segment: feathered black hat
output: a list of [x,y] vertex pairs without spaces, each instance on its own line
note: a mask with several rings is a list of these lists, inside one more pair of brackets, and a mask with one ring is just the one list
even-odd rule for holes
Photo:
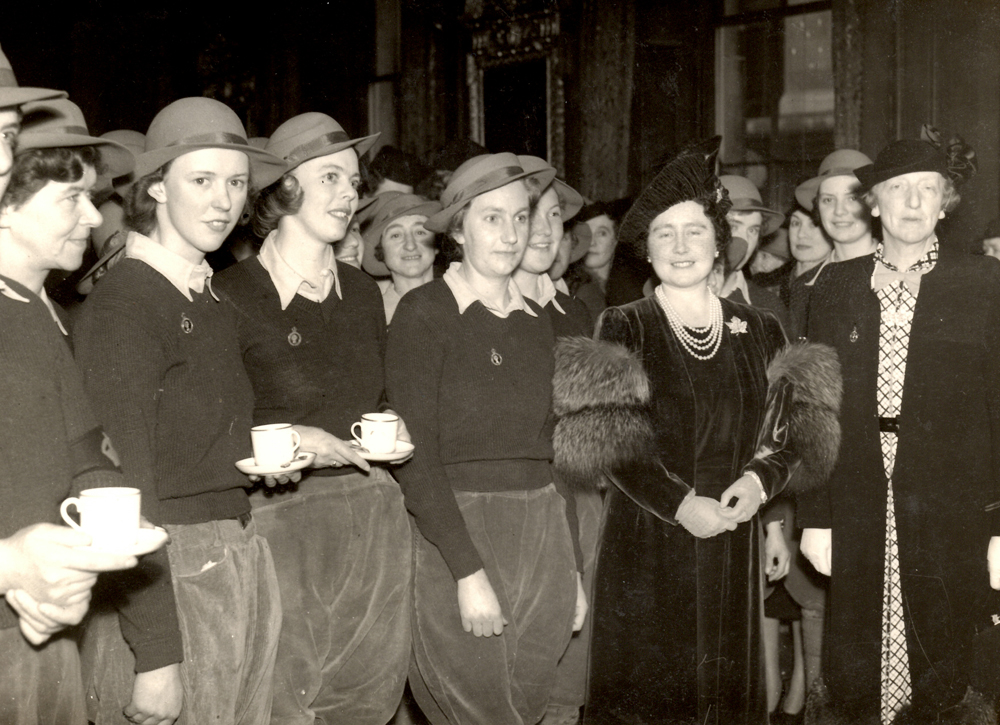
[[620,243],[635,251],[642,252],[650,224],[659,214],[673,206],[682,202],[710,198],[725,207],[720,210],[724,215],[729,209],[728,195],[715,174],[715,162],[720,148],[721,136],[716,136],[684,148],[673,159],[666,163],[654,179],[638,197],[622,221],[618,236]]

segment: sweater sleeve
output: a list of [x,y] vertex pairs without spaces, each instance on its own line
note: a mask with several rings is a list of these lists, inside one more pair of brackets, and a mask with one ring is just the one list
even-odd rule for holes
[[402,486],[407,507],[414,516],[421,534],[439,549],[456,581],[483,569],[483,563],[468,532],[440,457],[438,403],[440,386],[444,385],[447,342],[443,337],[440,324],[434,324],[433,310],[426,310],[414,304],[412,298],[403,298],[390,325],[386,357],[386,384],[388,403],[405,421],[415,447],[414,458],[396,470]]
[[[163,354],[157,341],[130,319],[126,311],[105,308],[95,304],[80,317],[74,330],[75,349],[88,395],[121,457],[123,485],[141,489],[143,515],[153,523],[159,523],[153,438],[156,422],[156,403],[163,373],[161,366]],[[135,654],[137,672],[148,671],[183,660],[183,650],[167,556],[165,548],[141,558],[137,568],[115,577],[115,585],[128,593],[120,599],[119,616],[123,635]]]

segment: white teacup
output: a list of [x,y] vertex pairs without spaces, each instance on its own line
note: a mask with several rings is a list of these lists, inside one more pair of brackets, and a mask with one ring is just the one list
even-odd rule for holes
[[[355,422],[351,428],[351,433],[360,445],[372,453],[391,453],[396,451],[399,417],[390,413],[370,413],[362,415],[361,422]],[[360,435],[355,429],[360,427]]]
[[[141,493],[139,489],[126,487],[106,487],[83,490],[78,497],[70,497],[63,501],[60,508],[61,516],[72,528],[83,531],[92,537],[92,547],[113,550],[130,547],[136,544],[140,525]],[[81,520],[79,524],[70,517],[68,510],[70,506],[75,506]]]
[[277,469],[293,460],[299,450],[301,439],[299,433],[293,429],[292,424],[267,424],[253,427],[251,433],[254,458],[257,466]]

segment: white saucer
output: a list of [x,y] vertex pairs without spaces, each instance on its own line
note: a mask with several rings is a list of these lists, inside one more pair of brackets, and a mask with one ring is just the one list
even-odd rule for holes
[[279,475],[301,470],[312,464],[315,460],[316,454],[312,452],[301,451],[291,462],[277,468],[273,466],[257,466],[253,457],[240,460],[235,463],[236,467],[245,474],[258,476]]
[[415,448],[413,444],[405,441],[397,441],[396,450],[389,453],[373,453],[364,448],[355,440],[350,442],[351,447],[365,460],[379,462],[391,462],[406,458],[412,454]]
[[156,527],[151,529],[147,528],[140,528],[137,533],[136,543],[118,548],[106,547],[96,547],[92,545],[80,548],[109,553],[138,556],[150,553],[162,547],[168,538],[168,533],[162,528]]

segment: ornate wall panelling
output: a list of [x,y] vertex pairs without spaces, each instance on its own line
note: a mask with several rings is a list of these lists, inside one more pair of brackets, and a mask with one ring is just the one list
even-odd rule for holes
[[469,102],[470,136],[494,152],[505,151],[533,154],[547,159],[562,175],[565,171],[565,118],[564,57],[560,47],[561,15],[557,0],[466,0],[463,22],[471,36],[471,48],[466,60],[466,78]]

